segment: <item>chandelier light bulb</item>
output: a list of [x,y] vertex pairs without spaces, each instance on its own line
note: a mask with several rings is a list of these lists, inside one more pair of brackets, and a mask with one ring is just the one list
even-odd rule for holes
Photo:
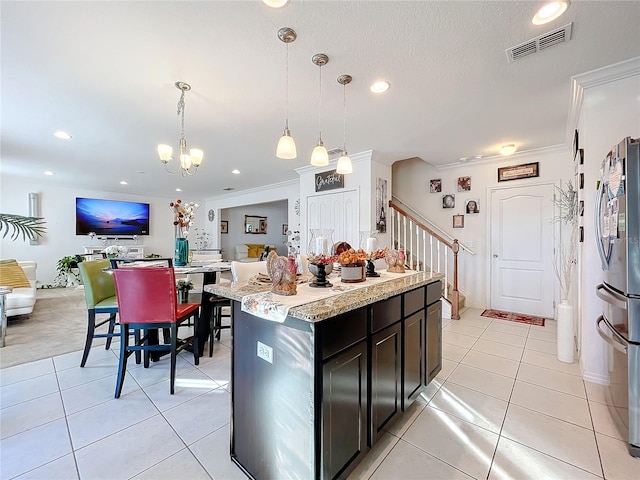
[[346,151],[343,152],[337,163],[336,173],[341,174],[351,174],[353,171],[352,164],[351,160]]
[[203,150],[199,149],[190,149],[190,151],[189,155],[191,159],[192,164],[196,167],[198,167],[201,163],[203,159],[203,154],[204,156]]
[[326,166],[329,164],[328,153],[320,138],[317,145],[313,150],[310,163],[315,166]]
[[186,169],[190,168],[191,164],[191,159],[189,154],[184,153],[180,155],[180,162],[182,169]]
[[515,144],[509,144],[501,146],[500,150],[500,154],[504,156],[508,156],[513,154],[516,150],[516,148]]
[[157,146],[158,153],[160,158],[163,163],[166,163],[171,160],[173,150],[171,146],[165,144],[161,144]]
[[289,129],[285,129],[283,134],[280,138],[277,147],[276,157],[283,159],[295,159],[297,156],[297,151],[294,139],[291,137]]

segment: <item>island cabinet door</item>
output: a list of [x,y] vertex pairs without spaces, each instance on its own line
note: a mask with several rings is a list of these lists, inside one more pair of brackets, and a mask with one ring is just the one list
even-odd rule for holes
[[440,372],[442,365],[442,353],[441,322],[442,312],[441,301],[432,304],[427,308],[426,329],[426,340],[427,346],[426,361],[426,380],[425,384],[427,384]]
[[371,445],[373,445],[383,433],[383,427],[398,414],[401,408],[401,390],[402,386],[401,369],[401,321],[382,330],[371,337]]
[[426,338],[425,333],[425,311],[421,310],[403,320],[403,339],[404,343],[403,356],[403,399],[402,408],[404,412],[419,395],[424,382],[425,374],[424,376],[425,362],[424,357],[426,349],[425,342]]
[[363,340],[325,361],[323,365],[323,383],[321,444],[322,448],[320,479],[327,480],[346,477],[362,459],[368,451],[367,438],[367,416],[368,412],[367,393],[367,341]]

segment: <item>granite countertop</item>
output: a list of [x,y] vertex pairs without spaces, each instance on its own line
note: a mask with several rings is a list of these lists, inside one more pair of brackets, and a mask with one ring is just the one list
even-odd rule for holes
[[[416,273],[369,286],[365,286],[356,290],[344,292],[331,297],[290,308],[288,315],[309,322],[318,322],[391,297],[433,282],[443,278],[443,274],[437,273],[431,274],[427,272],[416,272]],[[244,296],[271,291],[271,287],[251,284],[243,281],[230,286],[217,284],[206,285],[203,290],[241,302]],[[335,283],[338,279],[330,279]]]

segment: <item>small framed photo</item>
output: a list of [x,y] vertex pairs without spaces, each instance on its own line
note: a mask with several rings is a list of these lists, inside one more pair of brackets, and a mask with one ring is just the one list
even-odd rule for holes
[[470,191],[471,189],[471,177],[469,176],[465,176],[461,177],[458,177],[457,184],[458,193],[459,192],[466,191]]
[[479,199],[467,199],[465,203],[465,213],[468,214],[475,214],[479,213]]
[[499,182],[539,176],[539,162],[531,163],[498,168],[498,180]]
[[221,221],[221,227],[220,227],[222,235],[223,234],[228,234],[228,221]]
[[464,215],[453,215],[453,228],[464,228]]
[[574,129],[573,148],[573,155],[575,161],[575,159],[579,149],[579,134],[577,128],[575,131]]
[[442,179],[431,179],[430,182],[430,193],[437,193],[441,192]]
[[578,213],[579,211],[579,216],[582,217],[584,216],[584,200],[580,200],[579,202]]
[[455,206],[455,195],[453,194],[447,194],[442,196],[442,208],[454,208]]
[[283,224],[282,227],[282,235],[287,235],[288,228],[288,224]]
[[579,151],[579,164],[582,165],[584,164],[584,149],[580,148]]
[[579,189],[584,189],[584,173],[580,173],[579,176]]

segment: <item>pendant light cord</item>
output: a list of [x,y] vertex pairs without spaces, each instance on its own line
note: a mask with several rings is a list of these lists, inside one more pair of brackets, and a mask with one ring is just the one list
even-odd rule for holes
[[290,44],[286,43],[286,113],[285,130],[289,129],[288,121],[289,111],[289,45]]
[[322,65],[319,66],[320,71],[319,76],[319,110],[318,115],[319,135],[319,139],[321,142],[321,116],[322,94]]
[[346,154],[346,111],[347,113],[346,106],[346,84],[343,84],[343,154]]

